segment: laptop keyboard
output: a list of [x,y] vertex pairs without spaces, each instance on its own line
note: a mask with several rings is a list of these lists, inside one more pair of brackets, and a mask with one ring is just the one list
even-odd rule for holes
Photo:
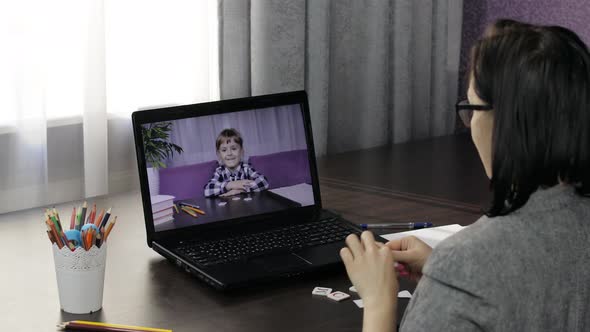
[[360,234],[360,230],[341,222],[335,217],[317,222],[295,225],[269,231],[213,241],[199,242],[181,242],[176,251],[199,265],[208,266],[244,259],[265,254],[273,251],[294,250],[312,246],[342,241],[350,234]]

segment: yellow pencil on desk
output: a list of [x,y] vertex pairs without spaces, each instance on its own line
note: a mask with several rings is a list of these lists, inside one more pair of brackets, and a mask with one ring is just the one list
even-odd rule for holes
[[194,211],[188,207],[185,206],[181,206],[181,210],[190,215],[196,218],[198,217],[198,214]]
[[186,208],[187,208],[202,215],[205,215],[205,212],[196,206],[184,203],[180,203],[181,207]]
[[165,329],[135,326],[116,324],[102,323],[98,322],[84,321],[77,320],[75,321],[65,322],[57,325],[57,327],[63,330],[74,330],[97,331],[97,332],[104,331],[106,332],[111,331],[123,331],[154,332],[172,332],[172,329]]

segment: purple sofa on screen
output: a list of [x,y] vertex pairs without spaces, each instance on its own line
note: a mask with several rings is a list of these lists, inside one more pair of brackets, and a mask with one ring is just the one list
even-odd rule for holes
[[[293,185],[301,183],[306,183],[311,184],[311,179],[307,154],[307,150],[294,150],[250,157],[249,162],[255,169],[266,177],[269,183],[269,189]],[[170,168],[159,169],[160,185],[159,194],[172,195],[177,199],[187,199],[193,197],[202,196],[205,184],[210,180],[215,169],[218,165],[217,160],[212,161]]]
[[293,185],[301,183],[306,183],[311,184],[311,178],[309,168],[309,163],[307,155],[307,150],[293,150],[288,151],[250,157],[249,162],[255,170],[259,172],[265,176],[269,183],[269,189]]
[[218,161],[215,160],[206,162],[170,168],[163,168],[159,170],[160,186],[159,193],[165,195],[170,195],[175,196],[176,199],[186,199],[203,195],[203,189],[205,184],[210,180],[215,169],[218,165]]

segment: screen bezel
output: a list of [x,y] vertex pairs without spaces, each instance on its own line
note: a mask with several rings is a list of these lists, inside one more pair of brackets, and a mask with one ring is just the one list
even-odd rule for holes
[[[278,220],[289,218],[306,218],[316,214],[322,209],[319,183],[308,102],[306,91],[300,91],[240,98],[211,102],[160,108],[133,112],[132,119],[136,153],[142,200],[148,245],[151,246],[152,241],[165,241],[169,239],[180,238],[211,231],[215,231],[237,226],[247,223],[250,224],[257,221],[263,222],[270,219]],[[302,114],[308,153],[309,169],[312,181],[314,204],[309,206],[291,208],[281,211],[235,218],[229,220],[213,222],[201,225],[197,225],[170,230],[155,232],[152,215],[151,202],[147,177],[147,167],[144,154],[143,139],[141,133],[141,126],[150,123],[177,120],[188,118],[199,117],[288,105],[299,104]]]

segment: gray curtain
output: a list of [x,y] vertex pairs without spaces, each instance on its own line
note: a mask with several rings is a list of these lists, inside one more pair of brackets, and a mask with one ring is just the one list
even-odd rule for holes
[[316,150],[318,155],[354,150],[448,134],[455,128],[453,108],[457,94],[462,12],[462,0],[219,0],[220,54],[220,90],[222,99],[303,89],[308,91]]

